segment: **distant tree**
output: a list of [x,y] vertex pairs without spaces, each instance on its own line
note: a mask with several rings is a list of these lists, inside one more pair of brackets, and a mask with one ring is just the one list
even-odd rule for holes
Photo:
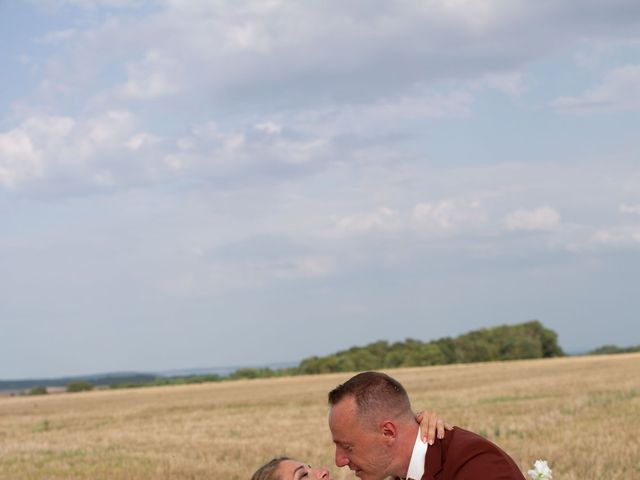
[[245,379],[263,378],[274,377],[274,371],[270,368],[243,368],[235,371],[229,378],[238,379],[244,378]]
[[384,356],[383,364],[385,368],[395,368],[399,367],[403,365],[407,356],[407,353],[403,347],[403,344],[397,343],[391,347],[389,352]]
[[496,346],[490,342],[488,338],[484,338],[484,334],[474,334],[472,335],[466,335],[456,339],[456,349],[458,357],[458,362],[462,363],[479,362],[485,362],[494,360],[498,360],[498,356]]
[[588,352],[588,354],[595,355],[610,354],[631,353],[640,351],[640,345],[636,346],[626,347],[621,347],[614,345],[605,345]]
[[[353,359],[352,366],[353,366],[352,370],[365,371],[380,368],[384,358],[384,354],[380,356],[382,352],[380,342],[376,344],[372,344],[375,346],[371,351],[367,348],[361,348],[350,357]],[[347,362],[342,362],[343,367]]]
[[321,362],[320,357],[316,356],[312,356],[302,360],[298,367],[298,371],[302,374],[316,374],[320,373]]
[[216,374],[207,374],[203,375],[197,375],[189,377],[188,378],[188,382],[191,383],[200,383],[217,382],[221,380],[221,379],[220,375]]
[[411,367],[412,366],[424,366],[444,364],[446,359],[439,346],[433,342],[423,343],[413,348],[407,353],[401,366]]
[[541,346],[543,358],[547,358],[560,356],[564,356],[565,354],[558,342],[558,338],[557,333],[552,330],[546,328],[537,319],[523,324],[524,328],[528,331],[529,336],[539,339]]
[[48,394],[47,387],[43,386],[35,386],[29,390],[28,395],[43,395]]
[[526,336],[514,336],[506,339],[501,347],[500,356],[500,360],[530,359],[533,358],[539,358],[543,357],[541,343],[537,339]]
[[409,338],[402,342],[389,343],[385,341],[378,341],[362,347],[354,347],[323,357],[310,357],[303,360],[297,369],[297,373],[304,374],[371,370],[376,369],[462,363],[549,357],[565,355],[557,342],[556,332],[546,329],[539,321],[536,320],[514,325],[506,325],[472,331],[454,338],[446,337],[429,342]]
[[456,345],[455,340],[450,337],[444,337],[439,339],[432,342],[435,345],[437,345],[444,358],[444,364],[450,364],[455,363],[458,361],[456,349]]
[[94,385],[91,382],[83,380],[75,380],[67,383],[67,392],[73,393],[75,392],[90,391],[94,389]]

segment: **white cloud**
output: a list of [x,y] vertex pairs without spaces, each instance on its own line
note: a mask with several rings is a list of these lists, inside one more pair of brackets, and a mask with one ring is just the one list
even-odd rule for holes
[[63,150],[69,144],[69,138],[75,126],[74,120],[68,117],[42,116],[28,117],[18,128],[5,133],[0,133],[0,184],[8,188],[17,189],[24,183],[33,179],[43,177],[50,166],[50,152]]
[[65,41],[73,38],[77,33],[76,29],[71,28],[67,29],[49,32],[42,38],[42,43],[55,43]]
[[367,233],[373,231],[381,231],[393,229],[398,226],[398,218],[396,213],[389,207],[381,207],[372,212],[343,216],[335,219],[333,230],[334,234],[342,235],[359,234]]
[[420,203],[415,206],[411,218],[411,222],[414,228],[426,233],[435,234],[448,234],[477,227],[486,221],[486,214],[479,201],[465,201],[443,200],[438,202]]
[[258,257],[252,252],[248,252],[245,257],[233,259],[223,258],[211,260],[196,254],[192,255],[191,263],[187,263],[191,268],[161,280],[159,285],[167,294],[184,296],[199,295],[209,296],[214,292],[241,290],[249,288],[260,288],[277,282],[291,280],[301,280],[325,277],[332,274],[336,268],[336,263],[334,258],[330,256],[313,254],[284,256],[278,255]]
[[602,42],[584,42],[588,44],[580,48],[573,56],[574,61],[578,67],[588,70],[594,69],[599,66],[602,60],[606,55],[607,51],[606,45]]
[[453,91],[444,94],[427,92],[396,98],[388,98],[364,107],[344,109],[344,114],[353,118],[366,119],[367,123],[374,120],[380,123],[385,121],[390,122],[406,119],[459,117],[470,116],[473,96],[467,92],[459,91]]
[[120,142],[124,142],[124,140],[131,131],[133,127],[134,117],[129,111],[109,111],[102,115],[92,118],[88,123],[89,127],[88,136],[94,144],[103,146],[107,145],[112,146],[116,146]]
[[95,184],[104,187],[112,187],[116,185],[116,182],[112,172],[106,171],[101,171],[93,174],[93,180]]
[[625,244],[628,240],[628,236],[619,233],[606,230],[601,230],[592,235],[592,243],[598,245],[613,247],[617,247]]
[[625,213],[632,214],[636,214],[640,215],[640,204],[635,205],[621,204],[619,208],[620,212]]
[[117,89],[120,94],[126,98],[142,100],[147,100],[165,96],[177,94],[180,90],[180,63],[168,57],[163,53],[158,50],[153,50],[146,53],[142,61],[130,63],[127,68],[129,78],[126,83]]
[[[32,116],[27,118],[14,130],[0,134],[0,185],[14,189],[22,187],[30,180],[40,179],[45,189],[48,177],[55,178],[61,175],[68,179],[74,178],[76,182],[82,182],[82,178],[91,183],[102,186],[113,183],[114,173],[105,174],[104,161],[118,165],[124,158],[124,144],[134,145],[131,134],[135,125],[135,118],[129,111],[115,110],[77,120],[69,117],[55,116]],[[134,162],[125,166],[129,175],[136,171]],[[152,140],[143,136],[142,139],[134,135],[133,138],[140,142]],[[71,182],[66,185],[73,190],[75,183]],[[114,153],[122,150],[122,157]]]
[[262,131],[268,134],[274,135],[282,133],[282,126],[274,122],[269,121],[260,123],[255,126],[257,130]]
[[526,88],[522,73],[518,72],[496,72],[484,75],[477,81],[471,83],[476,83],[477,85],[492,88],[512,97],[517,97],[523,94],[526,90]]
[[[486,85],[512,95],[522,93],[522,80],[516,71],[544,52],[583,37],[582,25],[601,24],[610,12],[604,6],[590,5],[576,21],[569,23],[563,15],[572,10],[570,5],[543,6],[529,2],[466,1],[362,3],[326,2],[319,4],[300,4],[295,2],[225,1],[219,2],[165,2],[148,15],[127,18],[128,10],[113,11],[100,28],[79,33],[69,55],[57,57],[48,85],[66,86],[97,71],[111,71],[110,64],[125,57],[128,79],[116,89],[123,99],[157,99],[169,95],[199,96],[215,104],[245,105],[248,98],[253,105],[269,105],[274,99],[286,107],[334,102],[340,104],[383,101],[421,85],[430,85],[443,79],[483,79]],[[449,104],[452,99],[428,98],[426,104],[412,107],[409,102],[399,107],[411,115],[441,116],[452,110],[442,106],[443,99]],[[124,6],[126,1],[103,1],[106,6]],[[531,22],[545,24],[545,29],[528,29]],[[455,51],[442,52],[439,45],[450,45]],[[95,3],[75,0],[76,5]]]
[[51,7],[61,8],[67,5],[85,9],[94,10],[101,7],[114,8],[134,8],[143,4],[145,0],[41,0],[41,4],[47,5]]
[[145,133],[139,133],[132,136],[125,142],[125,146],[129,149],[135,151],[139,150],[146,146],[150,146],[155,145],[161,141],[160,137],[151,134]]
[[560,225],[561,218],[559,213],[551,207],[546,206],[530,210],[517,210],[507,215],[504,220],[504,224],[507,230],[514,231],[542,231],[551,230]]
[[0,134],[0,185],[12,189],[17,187],[20,182],[29,178],[41,175],[43,170],[41,155],[36,150],[29,136],[23,130],[13,130],[6,133]]
[[319,138],[303,141],[280,141],[275,144],[275,152],[283,163],[294,164],[305,164],[311,162],[327,151],[328,143],[325,139]]
[[[319,160],[329,158],[333,147],[329,137],[293,130],[287,135],[282,134],[282,126],[272,121],[254,123],[235,127],[222,127],[215,122],[209,121],[191,127],[189,134],[180,136],[174,140],[175,149],[165,153],[164,157],[171,168],[189,172],[194,175],[234,175],[249,171],[268,173],[270,166],[281,170],[282,176],[288,172],[281,167],[301,168],[311,165],[317,165]],[[327,169],[332,162],[327,162],[323,167]]]
[[254,128],[262,134],[279,136],[283,154],[289,147],[288,142],[302,143],[302,137],[309,136],[313,138],[311,146],[318,154],[325,150],[335,137],[341,140],[363,134],[373,137],[367,141],[372,146],[371,142],[378,134],[382,140],[391,133],[399,135],[407,135],[409,131],[415,130],[416,123],[422,120],[457,119],[470,117],[475,99],[472,94],[461,89],[454,89],[441,92],[420,85],[403,94],[395,94],[375,101],[363,103],[357,102],[351,103],[331,104],[321,108],[309,108],[289,110],[272,115],[270,120],[255,124]]
[[295,278],[300,278],[321,277],[330,274],[335,268],[333,259],[327,257],[308,256],[304,257],[296,257],[280,262],[276,263],[270,267],[275,277],[284,279]]
[[68,136],[71,132],[75,125],[75,121],[69,117],[42,116],[38,117],[31,117],[26,120],[23,125],[24,129],[28,131],[32,135],[36,136],[40,138],[47,137],[53,139]]
[[634,246],[640,242],[640,232],[637,228],[623,227],[617,227],[619,228],[602,229],[594,233],[591,239],[592,245],[598,247],[598,246],[614,248]]
[[551,103],[552,108],[562,113],[590,113],[606,111],[613,111],[634,110],[640,108],[640,65],[628,65],[613,70],[606,75],[601,84],[585,91],[581,96],[575,97],[571,96],[559,97]]

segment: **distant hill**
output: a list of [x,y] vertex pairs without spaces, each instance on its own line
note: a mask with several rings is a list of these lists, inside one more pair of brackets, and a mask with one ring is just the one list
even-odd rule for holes
[[[13,380],[0,380],[0,391],[8,391],[19,392],[26,391],[35,387],[66,387],[70,382],[81,381],[87,381],[96,386],[115,386],[119,385],[126,386],[181,383],[179,380],[219,379],[231,377],[237,370],[260,370],[256,368],[243,366],[232,366],[230,367],[205,367],[167,371],[153,372],[113,372],[98,374],[49,378],[23,379]],[[289,362],[274,364],[267,368],[280,369],[290,368],[297,363]]]
[[109,385],[115,383],[143,383],[152,381],[156,379],[158,375],[144,373],[132,372],[114,372],[103,374],[49,378],[10,380],[0,380],[0,390],[13,390],[17,391],[30,389],[37,386],[58,387],[62,387],[73,381],[87,381],[94,385]]
[[456,337],[446,337],[426,342],[415,339],[392,343],[382,340],[363,346],[357,346],[326,356],[315,356],[304,359],[297,365],[283,364],[257,368],[250,367],[206,368],[188,369],[159,373],[121,373],[51,379],[0,381],[0,390],[24,390],[39,386],[65,386],[72,381],[83,380],[95,385],[108,385],[113,388],[128,388],[144,386],[180,384],[293,375],[372,370],[405,367],[538,358],[547,358],[565,355],[557,340],[557,334],[536,320],[513,325],[505,325],[471,331]]
[[[212,367],[183,369],[167,371],[157,372],[158,377],[168,377],[172,378],[179,377],[185,377],[205,375],[217,375],[224,377],[231,375],[238,370],[249,368],[255,368],[247,365],[240,366]],[[288,368],[297,366],[297,362],[281,362],[268,365],[267,367],[275,370]],[[255,367],[257,368],[263,368],[266,366]]]

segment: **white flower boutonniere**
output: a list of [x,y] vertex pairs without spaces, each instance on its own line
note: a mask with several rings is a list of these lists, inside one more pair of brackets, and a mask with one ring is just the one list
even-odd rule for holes
[[528,471],[529,477],[533,480],[552,480],[552,471],[545,460],[536,460],[534,464],[534,468]]

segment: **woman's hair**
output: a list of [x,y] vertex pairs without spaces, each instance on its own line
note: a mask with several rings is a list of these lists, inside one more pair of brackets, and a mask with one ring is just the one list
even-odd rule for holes
[[276,471],[280,463],[285,460],[289,460],[289,458],[287,457],[282,456],[274,458],[262,466],[252,475],[251,480],[280,480],[278,476],[276,475]]

